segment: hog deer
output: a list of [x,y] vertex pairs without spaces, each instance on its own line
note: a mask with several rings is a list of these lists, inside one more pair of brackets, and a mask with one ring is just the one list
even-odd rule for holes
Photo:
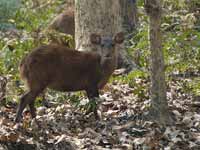
[[[97,34],[91,34],[90,39],[91,43],[99,46],[100,50],[106,50],[103,55],[96,52],[83,52],[72,49],[59,45],[55,45],[53,44],[41,46],[35,49],[31,52],[21,61],[20,67],[20,75],[23,80],[25,80],[28,87],[28,92],[21,97],[16,116],[15,122],[20,122],[21,120],[23,111],[26,106],[29,105],[32,118],[36,118],[36,110],[34,106],[34,102],[37,96],[44,90],[48,88],[59,91],[74,91],[85,90],[90,101],[95,99],[93,98],[99,97],[98,89],[102,88],[106,83],[113,70],[110,70],[110,66],[113,56],[112,56],[115,51],[116,44],[121,44],[123,41],[123,33],[121,32],[114,36],[114,38],[104,38]],[[92,110],[97,117],[97,109]]]
[[73,7],[71,8],[66,9],[63,13],[60,14],[56,17],[55,18],[50,24],[49,27],[49,29],[55,29],[57,31],[67,34],[72,35],[74,38],[75,32],[75,24],[74,13],[74,9]]

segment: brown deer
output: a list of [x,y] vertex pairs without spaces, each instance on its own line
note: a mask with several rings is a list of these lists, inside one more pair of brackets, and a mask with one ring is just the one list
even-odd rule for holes
[[72,7],[73,8],[69,8],[67,9],[56,17],[53,20],[50,24],[49,27],[49,29],[55,29],[57,31],[67,34],[72,35],[74,38],[75,32],[75,25],[74,12],[74,8]]
[[[74,91],[85,90],[90,101],[95,99],[93,98],[99,97],[98,89],[102,88],[106,83],[113,71],[112,67],[110,67],[114,60],[113,53],[115,52],[115,48],[116,44],[121,44],[123,41],[123,33],[121,32],[112,37],[106,38],[101,36],[97,34],[91,34],[90,39],[91,43],[97,45],[102,51],[102,55],[97,52],[82,52],[59,45],[55,45],[53,44],[41,46],[35,49],[31,52],[21,61],[20,68],[20,74],[22,79],[25,80],[28,87],[28,92],[21,97],[16,116],[15,122],[20,122],[24,108],[29,105],[32,118],[36,117],[36,110],[34,106],[34,102],[37,96],[42,93],[44,89],[48,88],[59,91]],[[93,109],[94,114],[97,118],[97,110]]]

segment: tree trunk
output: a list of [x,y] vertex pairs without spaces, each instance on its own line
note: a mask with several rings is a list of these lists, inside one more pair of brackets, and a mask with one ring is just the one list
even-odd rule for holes
[[6,77],[2,76],[0,76],[0,106],[3,105],[7,104],[6,103],[6,96],[5,98],[6,94],[6,88],[7,82],[8,82]]
[[160,0],[146,0],[145,3],[145,7],[146,11],[149,16],[150,27],[149,28],[150,43],[151,59],[151,83],[152,81],[151,89],[151,100],[152,100],[150,112],[151,117],[157,121],[160,124],[166,125],[167,124],[171,124],[172,122],[171,118],[169,114],[167,101],[166,96],[165,71],[164,73],[164,59],[162,49],[162,45],[161,38],[162,40],[160,25],[161,27],[161,4]]
[[[120,28],[121,26],[121,32],[122,30],[125,34],[125,44],[123,44],[120,48],[118,56],[118,61],[117,68],[126,68],[128,72],[136,68],[136,66],[129,55],[128,54],[126,50],[130,45],[129,40],[131,39],[133,31],[134,31],[136,26],[137,20],[137,15],[136,17],[137,12],[135,0],[119,0],[119,5],[121,14],[119,15],[123,16],[121,20],[120,27],[117,28]],[[74,0],[66,0],[66,9],[54,19],[51,23],[49,27],[64,33],[72,35],[74,37],[75,31],[74,33],[75,28],[74,23]],[[104,9],[111,6],[105,6],[107,7],[103,8],[104,16],[106,13],[104,10],[106,10]],[[88,8],[86,7],[87,9],[81,11],[87,11],[87,15],[88,13]],[[82,3],[81,6],[84,5],[83,8],[86,6],[83,4]],[[110,3],[111,5],[111,1],[106,3]],[[97,16],[93,16],[94,19]],[[98,23],[101,24],[101,21]],[[81,27],[82,29],[85,27]],[[78,45],[75,47],[79,47]],[[88,1],[86,4],[89,3]]]
[[137,13],[136,0],[120,0],[121,13],[122,17],[122,31],[124,32],[125,36],[125,41],[121,48],[120,52],[119,50],[118,64],[118,68],[126,68],[126,69],[128,72],[134,69],[136,69],[136,66],[131,57],[128,55],[127,50],[131,45],[130,40],[132,38],[135,28],[136,30],[137,18]]
[[[75,0],[75,36],[76,49],[80,50],[81,51],[90,51],[94,50],[101,54],[102,54],[102,49],[97,46],[92,45],[89,38],[92,33],[96,33],[101,35],[102,36],[111,36],[113,37],[116,33],[121,31],[121,16],[119,0]],[[117,57],[118,53],[116,49],[115,50],[112,54],[112,57],[109,63],[107,63],[104,67],[104,74],[103,76],[105,77],[104,81],[106,82],[110,76],[116,68],[117,62]]]
[[121,21],[119,0],[100,0],[102,1],[96,0],[75,0],[75,8],[76,6],[75,15],[75,27],[76,43],[76,47],[80,50],[89,49],[90,47],[89,35],[92,33],[99,33],[102,35],[113,35],[121,30]]

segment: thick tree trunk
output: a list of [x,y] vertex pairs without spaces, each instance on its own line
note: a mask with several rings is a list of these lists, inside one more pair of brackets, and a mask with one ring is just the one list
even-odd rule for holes
[[90,45],[89,36],[92,33],[99,33],[102,35],[113,35],[121,30],[121,21],[120,10],[119,0],[100,0],[102,1],[96,0],[75,0],[76,9],[75,12],[75,23],[76,47],[80,50],[88,49]]
[[[119,5],[122,18],[121,20],[121,24],[119,28],[121,27],[121,32],[122,30],[125,34],[125,44],[123,44],[120,48],[118,56],[118,61],[117,67],[120,68],[126,68],[128,72],[129,71],[132,70],[136,68],[136,66],[132,60],[132,59],[128,54],[126,50],[130,45],[129,41],[131,38],[136,26],[137,20],[137,12],[135,0],[119,0]],[[65,11],[60,14],[51,22],[50,27],[64,33],[72,35],[74,38],[75,33],[74,18],[74,0],[66,0],[66,7]],[[106,15],[105,8],[103,8],[103,14]],[[106,8],[109,7],[108,9],[110,10],[110,6],[106,6]],[[91,11],[87,9],[83,11]],[[106,2],[111,4],[113,2]],[[97,16],[93,16],[94,19]],[[84,4],[81,4],[81,8],[82,6]],[[86,4],[89,3],[91,2],[87,2]],[[101,24],[101,20],[99,23]],[[84,8],[85,5],[82,7]],[[77,47],[79,47],[78,44]]]
[[162,49],[162,45],[161,38],[162,40],[160,25],[161,27],[161,7],[160,0],[146,0],[145,3],[145,7],[146,11],[149,16],[149,20],[150,24],[149,29],[150,40],[151,60],[151,83],[152,81],[151,90],[151,97],[152,103],[150,113],[152,118],[158,121],[158,123],[166,125],[166,124],[170,124],[173,122],[172,121],[169,114],[167,101],[166,94],[165,74],[164,69],[164,59]]
[[[76,48],[77,49],[81,51],[88,51],[97,50],[100,54],[102,53],[102,49],[96,46],[92,45],[89,38],[92,32],[93,33],[97,33],[101,35],[102,36],[114,36],[116,33],[121,31],[121,16],[119,0],[75,0],[75,34],[76,40],[75,38]],[[112,55],[112,58],[110,62],[106,64],[104,72],[105,82],[113,72],[115,70],[117,63],[117,57],[118,53],[116,49]]]

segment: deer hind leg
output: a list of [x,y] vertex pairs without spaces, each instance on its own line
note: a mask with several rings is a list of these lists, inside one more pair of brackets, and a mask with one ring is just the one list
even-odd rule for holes
[[34,101],[32,101],[29,105],[31,116],[33,118],[37,117],[36,116],[36,109],[34,105]]
[[38,96],[39,92],[30,91],[26,93],[21,97],[17,112],[16,119],[15,117],[15,122],[17,122],[17,123],[21,121],[23,111],[27,105],[29,105],[32,117],[35,117],[36,116],[35,112],[34,103],[36,97]]

